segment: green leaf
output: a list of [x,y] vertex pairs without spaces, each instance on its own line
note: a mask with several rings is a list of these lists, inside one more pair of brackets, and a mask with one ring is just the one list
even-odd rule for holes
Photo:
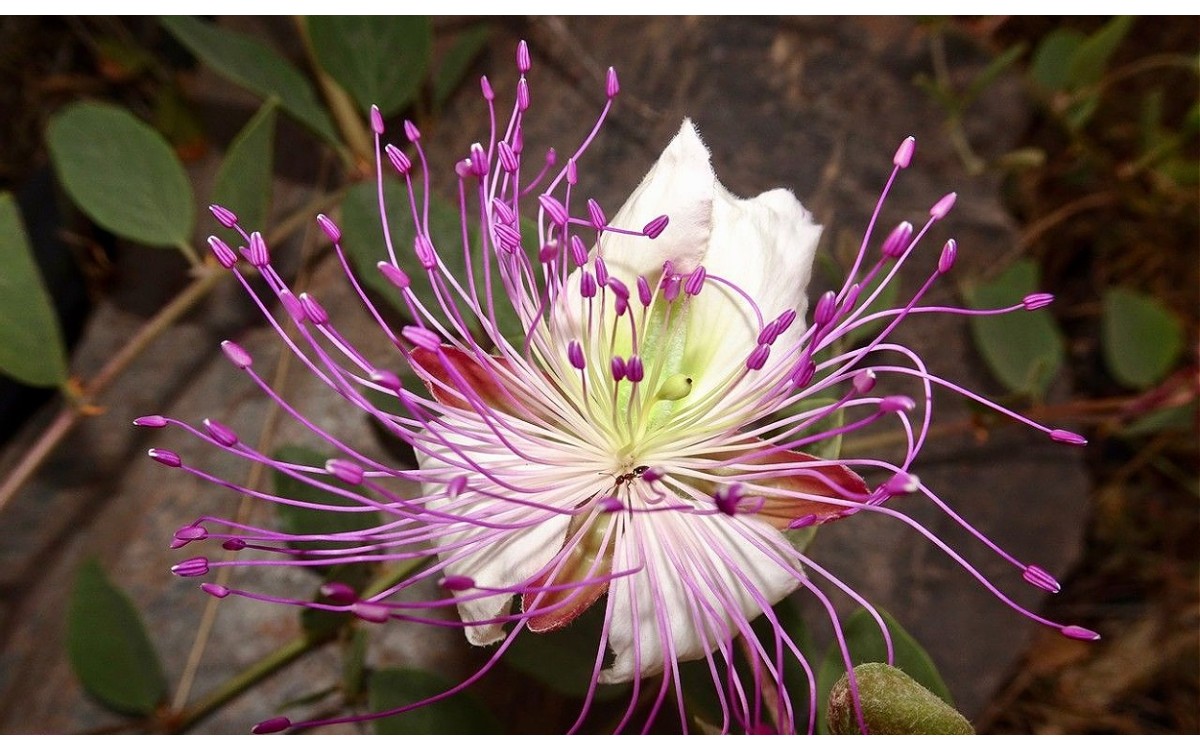
[[367,674],[366,665],[367,650],[370,642],[370,634],[366,629],[356,628],[342,645],[342,691],[348,702],[352,703],[357,701],[365,691]]
[[378,106],[385,117],[396,114],[412,103],[419,91],[429,65],[432,48],[432,28],[428,18],[423,16],[312,16],[307,21],[315,58],[323,69],[355,99],[365,115],[373,104]]
[[[974,728],[961,714],[899,669],[882,663],[869,663],[854,668],[864,722],[871,734],[895,735],[899,734],[944,735],[974,734]],[[833,688],[827,708],[831,732],[840,735],[861,733],[848,677],[844,675]]]
[[469,70],[472,63],[486,45],[490,32],[489,25],[480,23],[459,33],[452,47],[441,59],[433,77],[432,92],[432,99],[435,109],[440,109],[457,88]]
[[[378,513],[373,510],[354,512],[314,509],[280,504],[276,506],[282,528],[286,533],[301,535],[323,535],[362,530],[379,525]],[[308,502],[351,508],[366,507],[350,499],[307,483],[276,470],[274,474],[274,491],[281,497]],[[328,458],[319,452],[298,445],[284,445],[273,454],[274,459],[282,462],[322,467]],[[343,546],[333,542],[307,541],[292,544],[297,549],[329,549]],[[332,476],[317,474],[311,476],[331,486],[345,486]],[[363,488],[348,488],[361,493]]]
[[1024,54],[1027,45],[1023,42],[1013,45],[994,58],[982,72],[971,81],[961,98],[961,106],[965,108],[982,94],[1004,71],[1010,67]]
[[67,645],[72,668],[87,692],[104,705],[118,712],[141,716],[151,715],[166,697],[167,685],[160,663],[139,615],[126,595],[111,583],[97,561],[89,559],[78,571],[69,607]]
[[1105,360],[1109,370],[1121,385],[1139,389],[1151,386],[1167,375],[1183,349],[1184,333],[1182,324],[1168,309],[1152,297],[1124,287],[1112,287],[1105,292],[1102,323],[1102,341]]
[[270,207],[272,180],[272,171],[277,100],[272,96],[248,122],[231,144],[218,172],[211,200],[233,211],[238,215],[240,224],[250,231],[263,227]]
[[1129,438],[1143,437],[1156,435],[1166,432],[1186,432],[1194,430],[1195,426],[1196,405],[1194,401],[1180,405],[1162,408],[1150,412],[1132,422],[1119,432],[1122,437]]
[[[590,607],[564,628],[542,633],[521,633],[502,657],[507,665],[535,679],[552,690],[566,696],[583,698],[594,683],[593,675],[605,613],[605,603],[601,601]],[[597,700],[608,700],[625,693],[629,685],[598,685],[595,694]]]
[[1075,29],[1056,29],[1042,39],[1034,54],[1028,70],[1028,75],[1036,85],[1047,91],[1060,91],[1068,86],[1071,62],[1086,37],[1083,33]]
[[[946,703],[954,705],[949,691],[927,652],[891,615],[882,610],[878,610],[892,637],[895,666]],[[877,623],[866,609],[859,609],[843,622],[843,631],[853,665],[888,661],[886,645]],[[843,656],[836,643],[829,648],[817,672],[819,709],[824,717],[830,693],[835,683],[846,674]],[[824,728],[825,722],[823,717],[819,722]]]
[[124,109],[110,105],[86,102],[67,106],[51,119],[47,132],[47,141],[52,162],[61,181],[74,202],[96,223],[116,234],[150,246],[186,246],[190,239],[194,220],[193,194],[182,165],[163,137]]
[[22,382],[37,386],[55,386],[63,384],[68,378],[65,348],[55,311],[35,262],[16,203],[8,192],[0,192],[0,371]]
[[308,80],[289,63],[270,48],[248,35],[224,29],[188,16],[165,16],[160,18],[165,28],[196,56],[218,73],[262,97],[276,96],[285,110],[308,128],[331,144],[339,144],[337,132],[327,113],[318,100]]
[[[373,724],[377,734],[496,734],[502,730],[499,721],[481,702],[470,693],[460,692],[414,710],[374,720]],[[368,698],[370,711],[375,712],[408,705],[437,695],[454,687],[455,683],[430,673],[413,669],[390,669],[372,672],[368,682]]]
[[[970,319],[972,333],[977,347],[993,375],[1010,391],[1035,396],[1043,394],[1058,372],[1065,357],[1063,336],[1051,315],[1044,309],[1030,311],[1021,310],[1000,315],[976,316]],[[1025,295],[1034,291],[1038,283],[1038,268],[1032,261],[1024,260],[1015,263],[990,282],[977,284],[964,290],[966,297],[973,306],[982,309],[1004,308],[1020,302]]]
[[1133,16],[1118,16],[1109,21],[1105,26],[1086,38],[1078,47],[1072,56],[1068,72],[1068,83],[1070,87],[1075,88],[1095,85],[1101,80],[1110,59],[1132,26]]

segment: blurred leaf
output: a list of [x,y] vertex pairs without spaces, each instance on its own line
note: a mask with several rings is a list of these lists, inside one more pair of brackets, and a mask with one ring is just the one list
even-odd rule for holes
[[1026,43],[1018,43],[1011,46],[993,59],[981,73],[973,79],[962,95],[960,101],[963,108],[975,101],[1001,74],[1015,63],[1025,52],[1027,47]]
[[1077,88],[1095,85],[1101,80],[1111,57],[1127,34],[1133,22],[1133,16],[1116,16],[1103,27],[1085,39],[1078,47],[1072,56],[1068,72],[1068,83],[1070,87]]
[[34,259],[17,205],[9,193],[0,191],[0,371],[20,381],[31,385],[51,387],[63,384],[68,378],[65,349],[56,314]]
[[996,166],[1004,170],[1014,171],[1021,170],[1029,170],[1041,168],[1045,164],[1047,157],[1045,151],[1036,147],[1026,147],[1012,150],[999,157],[996,161]]
[[1181,322],[1164,306],[1152,297],[1123,287],[1112,287],[1105,292],[1102,325],[1102,342],[1106,364],[1116,380],[1127,387],[1139,389],[1151,386],[1167,375],[1182,351],[1184,335]]
[[433,77],[432,100],[435,109],[440,109],[455,91],[470,68],[471,64],[485,47],[491,30],[487,24],[482,23],[464,30],[458,34],[452,47],[441,59]]
[[1086,37],[1083,33],[1075,29],[1065,28],[1055,30],[1044,37],[1038,45],[1027,72],[1035,84],[1048,91],[1059,91],[1065,89],[1069,83],[1071,62]]
[[1071,103],[1062,114],[1064,120],[1068,128],[1074,131],[1079,131],[1087,124],[1095,113],[1100,103],[1100,97],[1097,92],[1083,97]]
[[159,87],[154,102],[153,124],[156,130],[164,136],[172,146],[177,156],[186,163],[194,162],[205,154],[208,144],[202,123],[176,87],[168,85]]
[[428,69],[432,48],[432,28],[428,18],[423,16],[313,16],[306,19],[315,56],[321,67],[358,102],[365,115],[373,104],[377,105],[386,118],[401,111],[415,99]]
[[[540,633],[521,633],[502,657],[507,665],[537,680],[547,687],[563,695],[580,698],[585,696],[593,684],[593,675],[605,613],[605,601],[601,600],[586,610],[562,629]],[[595,694],[596,700],[608,700],[625,693],[629,685],[598,685]]]
[[274,96],[278,98],[282,107],[300,122],[331,144],[339,144],[337,133],[327,113],[318,100],[308,80],[289,63],[270,48],[248,35],[224,29],[188,16],[163,16],[160,20],[170,33],[194,54],[218,73],[264,98]]
[[[953,700],[946,685],[925,649],[887,612],[877,608],[892,637],[895,666],[948,704],[953,705]],[[853,665],[887,662],[886,645],[877,623],[865,609],[859,609],[843,622],[843,631]],[[846,672],[843,656],[836,643],[829,648],[817,672],[820,719],[819,724],[824,728],[828,697],[834,685]]]
[[[864,723],[872,735],[955,735],[974,734],[974,728],[961,714],[899,669],[883,663],[869,663],[854,668]],[[840,735],[861,733],[848,678],[845,674],[832,689],[827,709],[831,733]]]
[[127,596],[110,582],[97,561],[89,559],[78,571],[69,607],[67,642],[70,661],[76,675],[88,693],[109,708],[122,713],[141,716],[151,715],[166,697],[167,685],[158,657],[145,631],[142,620]]
[[[1043,394],[1058,372],[1066,355],[1062,334],[1048,311],[1041,309],[1032,311],[1018,311],[999,315],[970,317],[971,330],[977,347],[993,375],[1010,391],[1037,396]],[[1022,260],[1012,265],[992,281],[968,287],[965,291],[968,301],[975,307],[983,309],[1004,308],[1020,302],[1025,295],[1035,291],[1038,281],[1038,269],[1032,261]]]
[[[460,692],[420,708],[372,721],[377,734],[496,734],[503,731],[499,721],[475,696],[466,692]],[[454,687],[455,683],[430,673],[413,669],[375,670],[368,679],[369,708],[373,712],[404,706],[432,697]]]
[[47,144],[58,176],[74,202],[96,223],[115,234],[152,246],[186,246],[190,238],[194,219],[193,193],[182,165],[162,136],[124,109],[109,105],[85,102],[69,105],[51,118],[47,132]]
[[250,232],[263,227],[270,208],[274,149],[274,139],[277,100],[272,96],[249,121],[231,144],[218,172],[212,194],[212,202],[230,209],[238,215],[240,224]]
[[365,665],[370,638],[369,632],[361,628],[355,628],[342,646],[342,690],[346,700],[351,703],[356,702],[362,695],[366,689],[366,681],[367,673]]
[[1176,431],[1182,432],[1194,429],[1196,422],[1196,403],[1188,403],[1181,405],[1159,409],[1150,412],[1132,422],[1121,430],[1119,434],[1123,437],[1142,437]]
[[[350,512],[314,509],[278,504],[276,507],[282,529],[286,533],[300,535],[323,535],[355,531],[379,525],[378,513],[373,510]],[[290,499],[349,508],[361,508],[366,507],[353,500],[307,483],[276,470],[273,475],[275,494]],[[284,445],[273,454],[274,460],[323,468],[327,457],[317,451],[297,445]],[[343,546],[334,542],[308,541],[292,543],[295,549],[329,549]],[[309,476],[336,487],[343,486],[338,480],[328,474],[318,473]],[[360,493],[363,488],[352,488]]]
[[98,65],[101,74],[107,79],[120,82],[130,80],[153,66],[155,61],[153,55],[140,45],[110,36],[101,36],[94,39]]

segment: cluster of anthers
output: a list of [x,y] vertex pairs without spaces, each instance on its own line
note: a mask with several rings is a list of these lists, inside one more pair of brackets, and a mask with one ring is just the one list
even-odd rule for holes
[[[341,230],[328,216],[317,217],[362,305],[394,347],[392,361],[373,361],[356,349],[311,294],[294,292],[273,266],[261,234],[244,230],[231,210],[213,206],[215,218],[244,239],[237,252],[216,236],[209,241],[218,262],[234,274],[295,358],[336,395],[415,449],[418,468],[397,467],[337,438],[269,386],[240,345],[224,342],[226,357],[334,457],[320,467],[283,462],[262,454],[214,419],[197,426],[157,415],[136,420],[143,427],[176,427],[200,441],[337,496],[337,504],[283,497],[210,474],[167,449],[149,451],[157,462],[263,502],[344,514],[375,513],[377,526],[339,533],[298,535],[206,515],[177,530],[174,546],[213,539],[236,557],[191,557],[172,568],[179,577],[203,576],[218,566],[398,565],[409,573],[382,591],[367,592],[330,582],[317,600],[299,600],[204,582],[206,592],[350,614],[373,624],[399,620],[463,629],[471,644],[494,647],[478,671],[447,692],[376,714],[293,723],[280,716],[260,723],[255,731],[275,731],[403,713],[467,688],[498,662],[516,639],[564,627],[591,606],[604,609],[589,690],[575,728],[581,727],[601,683],[629,683],[628,708],[615,728],[648,727],[671,704],[688,727],[679,665],[702,659],[723,712],[723,731],[812,731],[817,717],[816,691],[790,696],[781,680],[786,663],[800,664],[813,685],[813,669],[771,610],[783,597],[803,588],[824,606],[847,665],[852,663],[829,592],[838,590],[872,612],[886,640],[888,627],[869,603],[794,543],[794,531],[866,512],[884,514],[917,530],[1012,609],[1071,638],[1096,639],[1088,629],[1051,622],[1015,603],[943,541],[889,501],[910,494],[934,504],[1042,590],[1060,588],[1048,572],[1012,557],[971,526],[917,479],[912,467],[929,434],[935,386],[974,400],[1062,443],[1083,444],[1077,434],[1039,425],[930,372],[915,351],[888,340],[895,327],[914,314],[997,315],[1042,308],[1052,297],[1035,293],[999,311],[921,305],[922,297],[956,262],[955,240],[945,242],[935,270],[905,303],[872,313],[873,304],[956,200],[952,192],[936,202],[919,228],[905,221],[875,242],[876,221],[893,182],[914,156],[914,139],[902,142],[852,267],[840,287],[819,295],[809,321],[805,293],[820,229],[790,192],[781,189],[739,200],[718,183],[695,127],[687,120],[644,180],[611,220],[596,200],[580,200],[579,163],[610,111],[620,85],[610,68],[606,104],[589,134],[562,165],[551,150],[532,176],[526,171],[523,126],[530,102],[528,50],[520,44],[515,103],[506,123],[498,119],[491,85],[481,81],[491,118],[489,136],[457,164],[461,232],[451,238],[430,235],[430,174],[419,130],[404,123],[405,147],[382,143],[384,119],[372,111],[384,256],[377,265],[410,322],[395,331],[369,299],[343,251]],[[822,457],[821,445],[889,419],[907,435],[903,459],[895,463],[865,456]],[[405,183],[415,236],[412,248],[394,248],[384,203],[385,166]],[[907,379],[919,397],[881,394],[882,384]],[[252,266],[271,291],[265,300],[239,266]],[[400,361],[426,385],[411,390],[395,369]],[[426,276],[431,294],[415,295],[412,274]],[[450,253],[464,254],[466,274],[449,270]],[[536,236],[520,221],[536,211]],[[868,325],[873,331],[854,344],[850,334]],[[762,615],[770,638],[751,626]]]

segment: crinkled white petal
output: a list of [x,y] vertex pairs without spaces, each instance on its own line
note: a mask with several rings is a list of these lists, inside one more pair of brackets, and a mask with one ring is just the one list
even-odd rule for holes
[[[610,586],[611,612],[608,645],[616,659],[600,675],[600,682],[615,683],[662,672],[666,664],[701,658],[736,637],[763,611],[763,602],[774,603],[795,590],[801,581],[796,574],[778,562],[789,548],[781,533],[766,523],[747,516],[702,515],[667,513],[643,513],[626,520],[623,534],[614,553],[614,571],[640,569],[636,574],[617,578]],[[747,538],[758,538],[761,549]],[[777,551],[774,558],[762,549]]]

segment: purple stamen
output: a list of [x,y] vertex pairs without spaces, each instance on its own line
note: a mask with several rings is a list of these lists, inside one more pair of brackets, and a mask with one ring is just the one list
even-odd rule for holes
[[411,281],[407,273],[400,268],[386,261],[379,261],[377,267],[387,281],[401,291],[408,289],[410,285]]
[[414,345],[431,352],[436,352],[440,348],[441,342],[437,334],[426,328],[414,326],[404,326],[401,331],[402,336]]
[[135,426],[151,428],[161,428],[166,426],[168,422],[164,417],[157,415],[148,415],[136,418],[133,422]]
[[226,598],[232,592],[225,586],[209,582],[204,582],[200,587],[202,591],[216,598],[221,599]]
[[955,239],[948,239],[944,245],[938,263],[938,272],[942,274],[948,273],[954,265],[957,255],[957,245]]
[[549,216],[551,222],[560,227],[565,227],[569,220],[569,215],[564,205],[556,198],[548,194],[543,194],[538,196],[539,203]]
[[233,268],[237,261],[237,254],[223,240],[211,235],[208,239],[208,243],[213,254],[220,265],[227,269]]
[[617,96],[620,90],[619,80],[615,68],[609,67],[606,74],[606,97],[611,100]]
[[1053,303],[1054,299],[1054,295],[1047,293],[1033,293],[1024,297],[1022,303],[1025,309],[1031,311],[1043,308]]
[[377,135],[383,135],[385,127],[383,117],[379,109],[376,105],[372,105],[370,109],[370,120],[372,131]]
[[250,730],[254,734],[271,734],[280,732],[289,728],[291,724],[290,720],[282,716],[278,716],[258,723]]
[[476,583],[474,579],[470,577],[461,575],[451,575],[444,577],[438,582],[440,586],[450,591],[457,592],[466,591],[476,588]]
[[480,77],[480,85],[482,96],[486,101],[491,102],[495,100],[495,93],[486,75]]
[[165,449],[155,448],[150,448],[148,452],[149,457],[159,463],[172,468],[178,468],[182,465],[182,461],[179,455],[173,451]]
[[246,259],[255,267],[260,269],[269,265],[270,261],[269,252],[261,233],[256,231],[250,234],[249,247],[245,254]]
[[700,265],[689,275],[684,285],[684,292],[691,296],[697,296],[702,290],[707,274],[704,266]]
[[570,246],[573,263],[577,266],[582,266],[587,263],[588,255],[588,251],[582,240],[576,235],[572,235],[570,239]]
[[651,239],[656,239],[667,227],[669,223],[669,217],[666,215],[662,215],[653,219],[645,225],[642,231],[645,236]]
[[351,461],[344,459],[337,458],[331,459],[324,465],[327,472],[345,483],[353,485],[358,485],[362,483],[364,476],[364,471],[363,467]]
[[403,129],[406,137],[410,142],[415,143],[421,139],[421,133],[415,124],[410,120],[405,120],[403,124]]
[[329,318],[328,314],[315,298],[306,292],[300,295],[299,302],[307,319],[317,326],[323,326],[329,323]]
[[590,198],[587,201],[587,207],[591,223],[594,229],[598,231],[604,228],[608,222],[605,214],[598,202]]
[[1088,442],[1086,438],[1077,433],[1061,429],[1052,429],[1049,434],[1054,441],[1066,444],[1075,445],[1086,445]]
[[913,225],[906,221],[902,221],[889,234],[882,245],[882,253],[885,257],[892,258],[897,258],[903,255],[908,247],[909,241],[913,233],[914,229]]
[[893,161],[894,166],[903,169],[908,167],[911,162],[915,149],[915,138],[911,136],[905,138],[897,149],[894,156]]
[[748,370],[755,371],[761,370],[766,363],[770,354],[771,348],[768,344],[759,344],[751,353],[746,362],[746,367]]
[[929,215],[935,220],[941,220],[947,215],[952,208],[956,200],[956,193],[951,192],[939,199],[930,210]]
[[529,72],[531,68],[531,58],[526,40],[520,40],[517,46],[516,59],[517,70],[523,75]]
[[915,401],[910,397],[903,395],[889,395],[879,401],[878,408],[881,413],[887,413],[908,412],[915,408]]
[[1051,593],[1057,593],[1061,590],[1061,586],[1058,581],[1045,570],[1037,566],[1029,565],[1024,570],[1022,576],[1025,581],[1035,586]]
[[1076,640],[1093,641],[1098,641],[1101,637],[1098,633],[1089,629],[1074,625],[1061,627],[1060,632],[1065,636]]
[[238,223],[238,218],[234,212],[218,204],[210,204],[209,210],[216,220],[223,226],[227,228],[235,228]]
[[210,569],[208,558],[201,556],[185,559],[171,568],[171,572],[180,577],[196,577],[206,575]]
[[639,300],[644,308],[650,306],[652,299],[652,294],[649,282],[645,277],[639,275],[637,279],[637,287]]
[[216,442],[225,447],[231,447],[235,445],[239,442],[239,438],[236,432],[222,423],[212,419],[204,419],[203,424],[208,435],[213,438]]
[[606,263],[604,261],[601,257],[596,257],[593,263],[597,285],[602,287],[606,286],[609,280],[609,275]]
[[626,372],[626,378],[633,383],[638,383],[642,381],[644,376],[644,368],[642,360],[639,355],[631,355],[627,361]]
[[406,154],[394,145],[388,143],[384,150],[387,157],[394,170],[402,177],[407,176],[411,170],[412,166],[412,162]]
[[319,214],[316,219],[319,226],[329,239],[336,244],[341,241],[341,230],[330,218],[323,214]]
[[814,324],[820,326],[824,326],[832,321],[837,310],[837,302],[835,293],[832,291],[826,291],[819,299],[814,312]]
[[619,382],[624,379],[626,372],[626,364],[624,359],[618,355],[614,355],[610,362],[610,370],[613,380]]
[[568,345],[568,361],[573,367],[581,371],[585,369],[585,359],[582,346],[578,340],[571,340]]
[[334,604],[342,606],[350,605],[358,601],[359,598],[356,590],[347,583],[336,581],[331,581],[321,585],[320,590],[320,594]]
[[593,275],[590,271],[585,270],[580,273],[580,281],[579,283],[581,296],[587,299],[594,298],[598,292],[598,286]]
[[358,618],[366,622],[379,623],[387,623],[391,618],[391,610],[385,606],[368,602],[358,601],[349,606],[350,612]]

